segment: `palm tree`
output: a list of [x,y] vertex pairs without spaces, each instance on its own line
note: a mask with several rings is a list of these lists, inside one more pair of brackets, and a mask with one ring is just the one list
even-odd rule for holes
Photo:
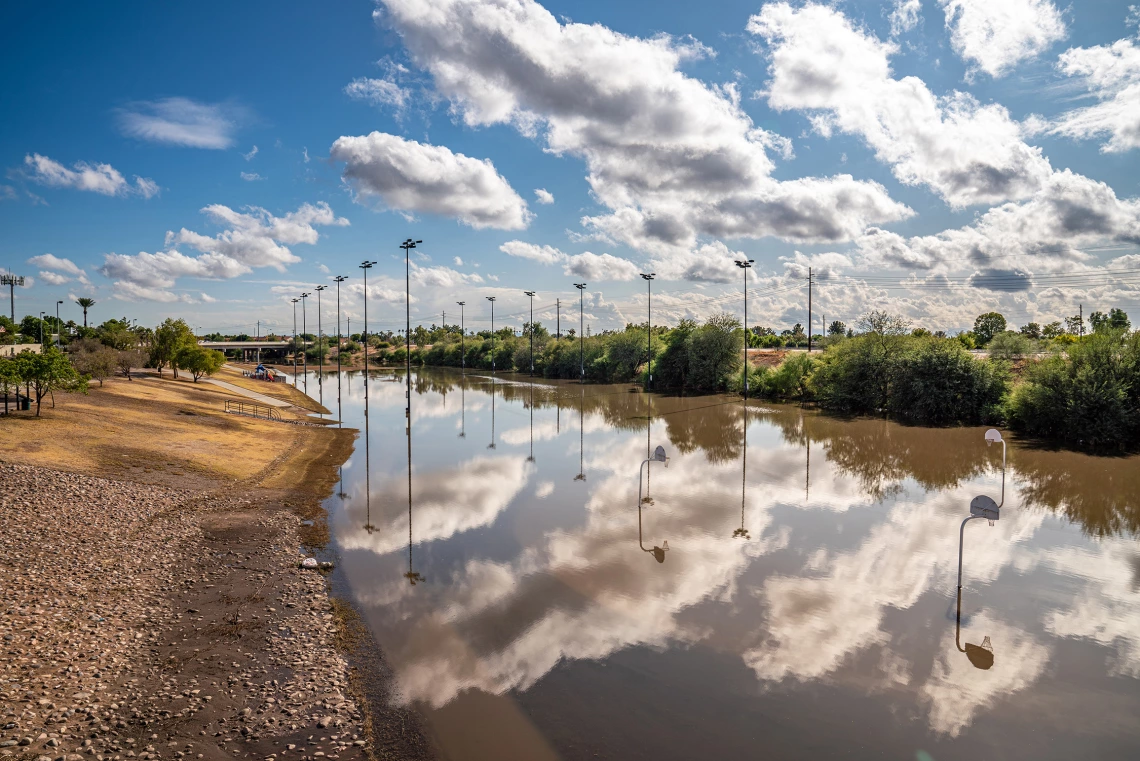
[[96,304],[94,299],[86,297],[82,297],[77,299],[75,303],[83,309],[84,327],[87,328],[87,315],[88,309]]

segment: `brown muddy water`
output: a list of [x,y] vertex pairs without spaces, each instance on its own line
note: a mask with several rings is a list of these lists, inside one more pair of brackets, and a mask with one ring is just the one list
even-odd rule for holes
[[[985,444],[983,428],[910,428],[878,420],[842,420],[799,408],[718,396],[684,398],[646,394],[635,386],[529,382],[525,376],[434,370],[413,373],[410,438],[405,432],[404,375],[374,372],[368,384],[367,417],[363,375],[356,372],[337,375],[307,379],[345,424],[361,431],[339,488],[326,504],[343,580],[394,673],[397,700],[418,707],[442,756],[452,759],[740,759],[769,758],[1014,759],[1140,759],[1140,458],[1100,458],[1023,447],[1009,435],[1004,500],[998,521],[965,520],[977,494],[1002,501],[1001,444]],[[661,445],[670,460],[645,466],[639,503],[639,467]],[[957,584],[960,534],[964,539],[960,617]]]

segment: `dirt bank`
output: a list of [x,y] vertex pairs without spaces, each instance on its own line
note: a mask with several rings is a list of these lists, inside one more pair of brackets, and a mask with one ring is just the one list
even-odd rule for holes
[[[330,599],[324,575],[299,567],[309,548],[328,538],[319,500],[331,490],[336,468],[350,453],[355,432],[256,420],[222,413],[225,391],[203,384],[150,379],[110,381],[87,396],[58,395],[56,409],[45,408],[42,418],[0,418],[0,649],[0,757],[73,761],[178,758],[348,759],[374,757],[361,677],[352,670],[337,642],[345,646],[351,617]],[[382,757],[400,757],[400,748],[384,742]]]

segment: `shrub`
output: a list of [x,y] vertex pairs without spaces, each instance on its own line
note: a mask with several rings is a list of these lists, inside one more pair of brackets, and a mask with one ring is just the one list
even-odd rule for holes
[[893,416],[905,422],[929,425],[945,425],[953,423],[980,424],[999,420],[1008,385],[1008,374],[1003,363],[975,359],[958,342],[943,339],[925,338],[916,341],[894,362],[888,408]]
[[819,362],[805,352],[791,355],[773,371],[764,372],[760,378],[759,393],[765,396],[778,399],[804,400],[810,397],[809,381]]
[[1012,360],[1020,358],[1033,351],[1033,346],[1030,340],[1026,335],[1010,331],[1005,331],[994,336],[987,346],[990,357],[1005,360]]
[[1015,390],[1008,405],[1009,422],[1014,428],[1029,435],[1059,441],[1074,447],[1091,450],[1120,450],[1140,445],[1140,332],[1128,336],[1120,331],[1096,333],[1081,341],[1070,344],[1065,353],[1053,355],[1031,365],[1028,369],[1025,382]]

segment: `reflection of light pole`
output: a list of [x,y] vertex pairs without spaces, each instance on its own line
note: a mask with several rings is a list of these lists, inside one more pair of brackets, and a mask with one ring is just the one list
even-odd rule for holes
[[495,336],[494,329],[494,303],[497,297],[489,296],[485,298],[490,302],[491,308],[491,347],[492,367],[493,375],[495,372],[495,344],[494,340]]
[[496,449],[495,438],[495,388],[496,384],[494,378],[492,378],[492,387],[491,391],[492,401],[492,414],[491,437],[491,441],[487,448],[492,449]]
[[742,479],[741,520],[741,528],[733,530],[733,538],[751,539],[749,533],[744,527],[745,511],[746,478],[747,460],[747,431],[748,427],[747,412],[747,404],[745,399],[743,410],[744,415],[743,430]]
[[370,519],[370,446],[369,417],[365,414],[365,428],[366,458],[365,462],[366,484],[366,522],[364,528],[370,535],[376,527],[371,524]]
[[747,399],[748,393],[748,331],[747,308],[748,304],[747,293],[748,271],[755,260],[748,260],[736,260],[735,264],[742,269],[744,276],[744,334],[743,394],[745,399]]
[[587,284],[585,283],[574,283],[575,287],[580,291],[580,328],[579,332],[580,342],[580,382],[584,384],[585,377],[584,370],[584,290]]
[[459,434],[459,438],[465,438],[465,392],[466,382],[465,375],[463,375],[460,382],[461,388],[461,431]]
[[651,320],[651,283],[655,276],[655,273],[641,273],[641,277],[647,282],[647,292],[648,296],[647,309],[647,370],[646,391],[650,390],[652,376],[651,351],[651,333],[652,329]]
[[464,314],[465,301],[458,301],[457,304],[461,306],[461,369],[465,374],[465,337]]
[[411,442],[410,421],[407,432],[408,482],[408,516],[409,522],[408,545],[408,556],[409,562],[408,571],[404,576],[409,582],[413,586],[418,582],[424,581],[423,576],[413,570],[413,542],[412,509],[412,449]]
[[642,522],[641,471],[643,467],[652,461],[663,462],[667,468],[668,462],[668,458],[663,447],[659,445],[654,452],[653,456],[643,461],[639,467],[638,523],[639,535],[639,546],[643,551],[652,553],[657,562],[663,563],[665,559],[664,553],[669,550],[668,544],[667,540],[663,540],[661,547],[655,546],[651,549],[646,549],[643,544],[642,535]]
[[340,284],[348,278],[341,276],[336,276],[334,279],[337,285],[337,334],[338,342],[337,365],[338,389],[338,408],[339,408],[341,397],[341,360],[340,355],[342,348],[342,339],[340,325],[340,320],[341,314],[339,302],[340,298]]
[[[976,518],[986,518],[991,525],[1000,518],[1000,505],[985,495],[979,495],[972,500],[970,506],[970,515],[963,520],[960,529],[959,560],[957,591],[957,606],[955,643],[958,650],[965,653],[975,667],[983,670],[992,667],[995,658],[987,635],[980,646],[969,643],[963,648],[959,643],[961,608],[962,576],[964,529],[967,522]],[[999,431],[990,428],[985,435],[986,443],[999,442],[1003,443],[1002,504],[1004,503],[1005,458],[1005,443]]]
[[530,302],[530,321],[529,325],[530,339],[530,374],[532,378],[534,375],[534,358],[533,356],[534,340],[533,303],[534,291],[524,291],[524,295],[528,295]]
[[586,481],[586,475],[584,472],[584,386],[581,390],[580,413],[580,471],[574,480],[579,481]]
[[534,402],[534,384],[531,382],[530,393],[530,436],[529,434],[530,442],[529,455],[527,459],[528,462],[534,462],[535,460],[533,453],[533,424]]

